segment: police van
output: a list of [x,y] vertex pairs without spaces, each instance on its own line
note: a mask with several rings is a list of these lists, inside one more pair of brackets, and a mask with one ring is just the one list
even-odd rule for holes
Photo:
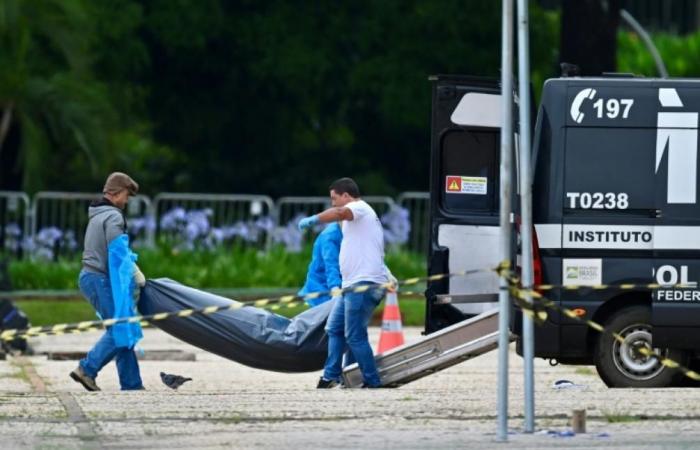
[[[698,115],[700,110],[700,81],[606,76],[594,78],[557,78],[545,82],[533,134],[533,243],[535,283],[584,286],[577,290],[557,289],[545,293],[549,299],[622,335],[624,344],[550,309],[546,323],[535,327],[535,356],[566,364],[595,364],[602,380],[610,387],[658,387],[678,384],[682,374],[635,350],[645,345],[682,364],[694,364],[700,345],[700,211],[697,192]],[[433,274],[496,266],[498,262],[499,236],[500,92],[498,84],[491,80],[454,76],[433,76],[429,273]],[[430,333],[496,306],[499,278],[492,272],[429,283],[427,291],[426,333]],[[596,289],[584,287],[604,284],[635,284],[634,289]],[[521,315],[517,309],[510,324],[513,332],[520,336]],[[652,289],[652,282],[663,287]]]

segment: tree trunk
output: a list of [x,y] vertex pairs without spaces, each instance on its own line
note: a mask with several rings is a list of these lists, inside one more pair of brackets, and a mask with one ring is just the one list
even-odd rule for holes
[[0,113],[0,190],[20,190],[22,183],[22,175],[19,162],[20,154],[19,155],[21,136],[17,121],[15,118],[15,104],[12,102],[5,104]]
[[617,31],[620,19],[620,11],[623,0],[562,0],[562,6],[560,52],[560,61],[574,64],[579,66],[581,75],[595,76],[607,72],[612,72],[616,71]]
[[0,121],[0,156],[2,153],[2,149],[8,135],[12,121],[14,106],[14,102],[10,101],[5,105],[3,109],[2,118]]

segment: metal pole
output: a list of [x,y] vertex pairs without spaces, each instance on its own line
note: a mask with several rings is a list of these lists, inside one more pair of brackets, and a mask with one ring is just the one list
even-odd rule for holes
[[622,9],[620,13],[621,18],[638,34],[651,54],[657,67],[659,74],[662,78],[668,78],[669,75],[663,60],[652,40],[650,36],[637,20],[626,10]]
[[[521,241],[522,284],[525,289],[531,289],[533,282],[532,216],[531,173],[530,164],[532,144],[530,130],[531,119],[529,45],[529,17],[527,0],[518,0],[518,72],[519,86],[518,90],[520,102],[519,106],[520,174],[521,225],[520,229]],[[524,408],[524,433],[533,433],[535,425],[534,414],[534,331],[533,319],[529,316],[523,313],[523,332],[524,386],[525,401]],[[527,302],[532,303],[532,297],[528,294],[526,298]]]
[[[512,158],[513,126],[512,114],[513,94],[512,66],[513,62],[513,0],[503,0],[501,83],[501,154],[500,177],[500,261],[510,261],[511,217]],[[497,396],[498,414],[497,441],[507,441],[508,400],[509,313],[510,302],[506,279],[502,276],[499,282],[500,286],[499,297],[499,314],[498,391]]]

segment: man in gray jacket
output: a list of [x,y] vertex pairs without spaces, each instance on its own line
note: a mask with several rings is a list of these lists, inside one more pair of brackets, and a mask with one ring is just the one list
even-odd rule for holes
[[[79,276],[79,287],[81,292],[94,308],[101,319],[105,320],[113,317],[115,306],[112,294],[108,266],[108,247],[110,242],[126,232],[126,222],[124,210],[130,197],[138,192],[138,184],[130,177],[124,173],[116,172],[109,175],[103,189],[103,197],[91,204],[88,210],[89,218],[84,240],[84,250],[82,260],[82,269]],[[89,391],[100,391],[95,381],[99,371],[110,361],[115,358],[122,390],[138,390],[143,388],[136,356],[133,348],[117,347],[109,328],[69,376],[82,385]],[[146,283],[143,275],[137,267],[134,276],[140,288]]]

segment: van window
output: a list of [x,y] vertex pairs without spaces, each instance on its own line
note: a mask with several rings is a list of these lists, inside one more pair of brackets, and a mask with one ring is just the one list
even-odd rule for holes
[[656,130],[647,128],[597,128],[571,127],[566,130],[566,142],[564,211],[597,215],[602,212],[621,211],[647,213],[655,208],[655,146]]
[[[443,136],[440,157],[440,181],[442,185],[441,192],[441,207],[447,212],[459,214],[467,212],[498,213],[498,201],[497,182],[499,162],[499,145],[500,133],[496,131],[480,131],[463,129],[449,131]],[[475,180],[473,192],[463,193],[456,193],[448,192],[447,185],[448,177],[462,177],[467,183],[470,179]]]

